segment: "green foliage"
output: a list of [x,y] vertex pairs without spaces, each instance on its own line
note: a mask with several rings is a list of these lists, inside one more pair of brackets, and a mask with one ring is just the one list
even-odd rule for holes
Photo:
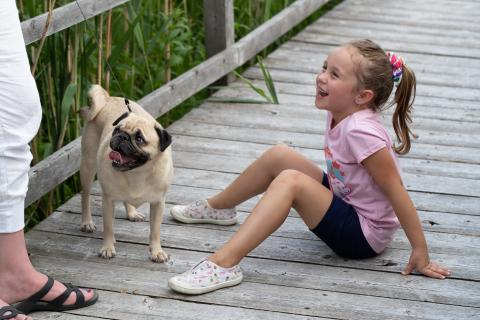
[[271,98],[269,99],[275,104],[279,104],[279,102],[273,80],[269,71],[265,64],[264,65],[263,60],[259,55],[258,59],[258,63],[262,72],[263,77]]
[[[111,29],[107,27],[108,12],[48,37],[40,53],[35,76],[43,108],[42,124],[38,134],[32,144],[34,163],[39,162],[66,144],[80,136],[82,124],[78,111],[87,103],[87,92],[91,84],[100,83],[105,86],[109,81],[109,93],[115,96],[126,96],[136,101],[166,83],[171,75],[172,79],[205,60],[203,17],[203,3],[198,0],[133,0],[111,10]],[[235,0],[234,5],[236,41],[244,36],[287,6],[295,0]],[[28,209],[26,216],[29,227],[47,217],[51,211],[80,190],[79,179],[76,174]],[[159,121],[166,127],[208,98],[211,90],[205,89],[161,117]],[[48,11],[48,0],[17,0],[22,21]],[[272,79],[266,67],[260,62],[272,103],[278,103]],[[27,47],[31,62],[37,56],[39,41]],[[57,0],[54,7],[59,7],[74,0]],[[165,13],[165,1],[170,1],[172,10]],[[278,45],[279,42],[263,51],[264,56]],[[106,39],[111,36],[111,48],[108,48]],[[102,48],[102,55],[99,60],[98,48]],[[255,63],[253,58],[249,65]]]

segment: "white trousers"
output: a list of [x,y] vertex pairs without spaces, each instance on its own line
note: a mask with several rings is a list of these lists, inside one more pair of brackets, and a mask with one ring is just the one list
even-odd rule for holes
[[17,8],[14,0],[0,0],[0,233],[9,233],[21,230],[24,226],[24,202],[28,185],[28,173],[32,157],[28,143],[32,140],[39,128],[42,112],[36,84],[30,72],[30,67],[26,51]]

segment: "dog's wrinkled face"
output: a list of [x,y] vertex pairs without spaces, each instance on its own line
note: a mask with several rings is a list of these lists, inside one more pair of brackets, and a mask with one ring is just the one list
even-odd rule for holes
[[120,121],[114,121],[115,126],[110,143],[111,150],[108,155],[114,169],[121,171],[128,171],[140,167],[156,156],[159,152],[163,152],[171,143],[171,136],[164,130],[154,125],[156,124],[141,117],[139,117],[132,113],[126,115],[122,115]]

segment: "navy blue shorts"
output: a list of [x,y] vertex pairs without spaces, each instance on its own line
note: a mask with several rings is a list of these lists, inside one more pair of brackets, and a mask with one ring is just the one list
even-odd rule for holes
[[[311,230],[314,233],[321,239],[338,255],[346,258],[357,259],[368,258],[376,256],[377,254],[368,243],[362,231],[358,215],[352,206],[334,194],[332,201],[323,219],[315,228]],[[328,178],[324,172],[322,184],[326,187],[330,189]]]

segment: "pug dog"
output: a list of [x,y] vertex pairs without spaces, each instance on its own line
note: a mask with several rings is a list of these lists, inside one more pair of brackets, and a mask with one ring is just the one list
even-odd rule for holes
[[82,156],[81,160],[80,175],[82,187],[82,217],[81,230],[85,232],[93,232],[96,228],[93,222],[90,207],[90,190],[96,173],[102,189],[103,233],[103,245],[98,255],[106,259],[113,258],[116,254],[113,228],[114,216],[114,201],[123,201],[129,221],[145,221],[145,216],[136,211],[137,207],[146,202],[150,203],[150,234],[149,243],[150,259],[155,262],[162,262],[168,260],[168,255],[162,248],[160,242],[160,231],[165,203],[166,194],[173,177],[172,151],[170,145],[172,140],[170,136],[155,119],[138,104],[121,97],[111,97],[100,85],[93,85],[88,94],[89,106],[80,111],[86,122],[81,141]]

